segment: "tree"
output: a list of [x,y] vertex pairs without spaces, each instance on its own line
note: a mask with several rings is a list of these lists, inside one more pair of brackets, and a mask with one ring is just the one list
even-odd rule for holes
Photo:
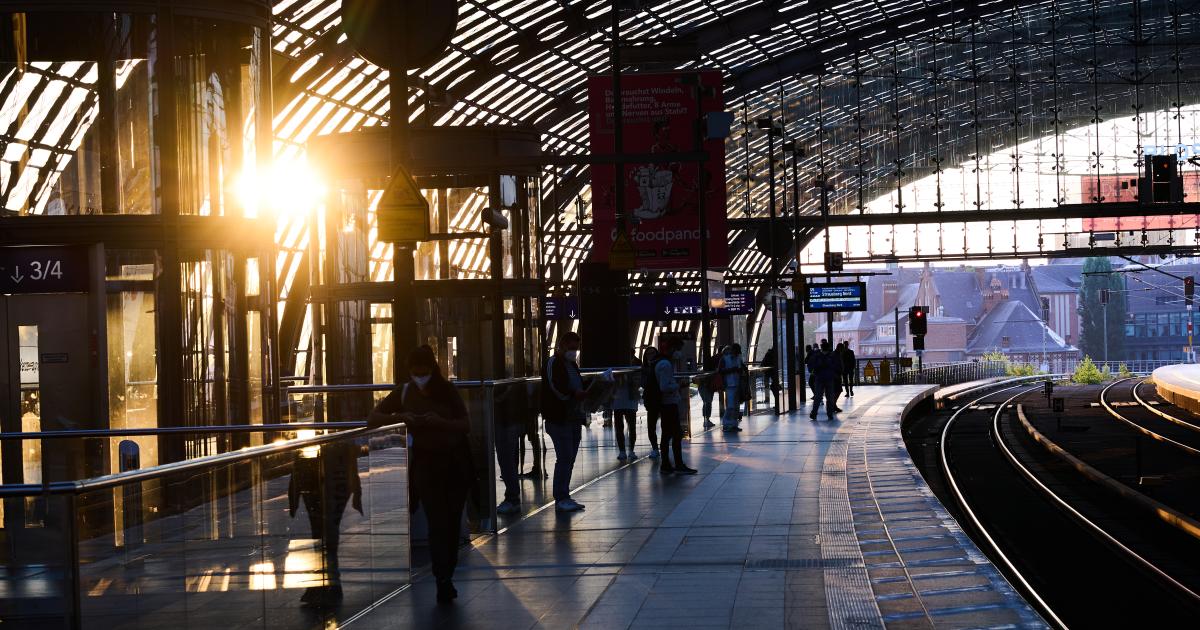
[[[1120,274],[1113,273],[1109,257],[1090,257],[1084,262],[1079,296],[1080,312],[1082,323],[1080,339],[1080,348],[1084,354],[1102,361],[1120,360],[1125,358],[1124,346],[1127,306],[1124,277]],[[1101,291],[1108,289],[1108,305],[1101,305]],[[1107,320],[1107,345],[1105,341],[1105,320]]]

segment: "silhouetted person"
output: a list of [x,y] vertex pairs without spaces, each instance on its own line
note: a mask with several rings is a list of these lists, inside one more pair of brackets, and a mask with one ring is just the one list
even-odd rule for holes
[[648,456],[653,459],[659,459],[657,426],[661,413],[661,395],[654,372],[654,366],[659,356],[659,352],[656,348],[648,346],[643,352],[641,380],[642,384],[642,402],[647,414],[647,432],[652,451]]
[[826,405],[826,417],[832,419],[836,409],[835,401],[836,391],[840,377],[840,365],[837,363],[830,344],[829,340],[822,340],[818,351],[813,353],[810,357],[808,367],[812,373],[812,377],[814,384],[814,394],[810,418],[815,420],[824,397]]
[[778,398],[780,390],[778,376],[777,363],[778,361],[775,347],[771,347],[764,356],[762,360],[762,366],[770,369],[767,374],[768,380],[768,387],[772,394],[773,400],[773,406],[778,404]]
[[857,361],[855,353],[850,346],[849,342],[843,342],[844,346],[843,361],[842,383],[848,397],[854,397],[854,386],[857,375]]
[[586,395],[581,373],[576,362],[580,345],[580,336],[573,332],[566,332],[561,335],[556,351],[547,359],[542,375],[542,413],[546,429],[552,440],[556,456],[552,486],[556,510],[560,512],[572,512],[584,509],[583,505],[573,500],[570,495],[570,482],[582,435],[582,428],[585,418],[581,403]]
[[456,388],[442,376],[433,352],[427,345],[413,350],[408,359],[409,381],[398,386],[370,413],[369,426],[382,426],[404,421],[411,440],[409,459],[409,478],[414,497],[425,510],[428,524],[432,571],[437,584],[438,603],[447,603],[458,597],[452,579],[457,564],[462,515],[474,478],[468,440],[469,426],[467,410]]
[[[696,474],[696,470],[685,465],[681,449],[682,444],[681,406],[688,389],[681,387],[675,377],[674,364],[682,360],[682,340],[676,337],[669,339],[661,344],[659,357],[654,367],[654,373],[661,396],[661,417],[662,423],[660,472],[664,474],[678,473],[683,474]],[[670,448],[674,448],[674,465],[670,464]]]

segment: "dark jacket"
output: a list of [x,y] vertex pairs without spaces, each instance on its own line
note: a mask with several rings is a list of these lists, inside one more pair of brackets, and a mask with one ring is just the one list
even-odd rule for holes
[[572,383],[572,374],[577,377],[578,383],[582,383],[582,377],[576,364],[556,354],[548,358],[542,371],[541,388],[541,412],[544,419],[548,422],[559,424],[567,423],[579,405],[574,395],[582,389]]
[[816,381],[824,383],[828,383],[837,379],[841,371],[841,367],[836,356],[831,352],[819,351],[811,354],[807,362],[807,366]]
[[848,346],[846,346],[843,355],[843,373],[848,374],[854,374],[857,370],[857,362],[855,352]]

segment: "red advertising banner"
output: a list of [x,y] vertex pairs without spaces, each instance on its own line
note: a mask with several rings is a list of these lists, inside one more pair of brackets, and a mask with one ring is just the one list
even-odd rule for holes
[[[708,158],[705,162],[691,162],[639,160],[624,164],[624,208],[628,236],[635,253],[635,269],[698,269],[701,244],[707,244],[709,268],[722,268],[728,265],[726,208],[725,149],[723,138],[703,142]],[[701,114],[724,110],[720,72],[699,72],[703,96],[698,105],[693,86],[696,72],[627,74],[621,77],[623,134],[623,154],[689,153],[695,150],[695,130]],[[617,233],[614,164],[592,165],[592,193],[594,233],[592,262],[607,262]],[[592,153],[599,155],[615,153],[612,84],[609,74],[588,78],[589,127]],[[708,234],[702,239],[700,232],[700,198],[702,194]],[[701,191],[700,169],[707,171],[706,189]]]

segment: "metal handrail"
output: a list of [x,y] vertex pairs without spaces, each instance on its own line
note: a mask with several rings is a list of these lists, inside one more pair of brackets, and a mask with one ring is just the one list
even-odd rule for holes
[[80,438],[128,437],[143,436],[153,436],[175,434],[200,434],[204,433],[225,434],[296,431],[309,429],[342,431],[366,427],[366,421],[338,421],[334,422],[295,423],[286,424],[183,427],[138,428],[132,429],[92,429],[45,431],[41,432],[0,432],[0,441],[15,440]]
[[88,491],[101,490],[129,483],[152,480],[174,474],[188,473],[214,467],[231,464],[297,449],[312,447],[339,440],[363,437],[404,427],[404,422],[372,429],[367,427],[301,439],[286,440],[264,445],[172,463],[163,464],[143,469],[101,476],[85,480],[50,482],[42,484],[20,484],[0,485],[0,498],[52,494],[76,494]]

